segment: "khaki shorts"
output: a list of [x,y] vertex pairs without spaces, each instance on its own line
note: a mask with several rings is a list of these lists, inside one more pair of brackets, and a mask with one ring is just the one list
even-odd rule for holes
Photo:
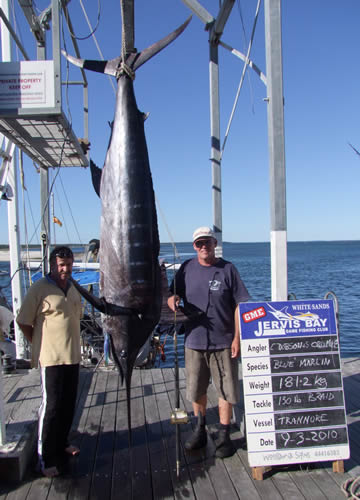
[[239,402],[240,396],[240,390],[238,372],[238,358],[231,358],[231,349],[224,349],[216,351],[210,351],[196,350],[185,348],[186,387],[186,396],[189,401],[195,402],[199,400],[202,396],[206,395],[211,377],[217,391],[218,396],[232,404]]

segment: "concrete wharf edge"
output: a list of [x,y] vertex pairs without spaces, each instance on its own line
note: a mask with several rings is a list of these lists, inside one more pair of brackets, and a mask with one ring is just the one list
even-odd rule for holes
[[[254,481],[247,460],[247,452],[242,447],[244,443],[242,431],[234,424],[232,428],[232,438],[237,449],[235,456],[222,460],[214,457],[214,439],[217,429],[217,400],[214,389],[210,386],[207,419],[209,439],[206,449],[186,454],[182,445],[192,431],[193,421],[180,425],[181,445],[180,479],[176,478],[175,443],[175,426],[170,423],[170,413],[174,406],[174,372],[172,368],[134,371],[132,382],[132,447],[129,448],[126,407],[126,390],[120,386],[117,371],[110,368],[82,368],[80,378],[77,408],[72,431],[72,442],[82,448],[79,457],[70,459],[62,476],[52,479],[42,477],[34,469],[37,411],[42,397],[38,370],[25,370],[3,377],[8,440],[16,444],[9,452],[0,447],[0,500],[43,498],[98,498],[102,500],[119,498],[134,499],[184,498],[189,499],[294,499],[336,499],[346,498],[340,487],[346,480],[360,476],[360,358],[344,358],[342,367],[351,452],[351,458],[345,462],[345,474],[333,473],[331,462],[275,467],[265,474],[263,481]],[[185,398],[185,373],[180,369],[181,407],[191,413],[191,405]],[[237,425],[242,421],[243,409],[240,403],[235,412]]]

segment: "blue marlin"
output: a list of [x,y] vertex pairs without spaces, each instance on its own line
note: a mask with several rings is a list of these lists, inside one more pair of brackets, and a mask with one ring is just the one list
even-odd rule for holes
[[138,353],[158,322],[160,317],[162,298],[161,274],[158,259],[160,247],[154,193],[144,129],[144,115],[138,109],[134,93],[133,82],[135,71],[143,64],[183,32],[191,18],[169,35],[140,53],[134,52],[128,55],[125,62],[121,57],[108,61],[96,61],[76,59],[64,53],[68,60],[79,67],[115,76],[117,81],[116,105],[110,141],[101,175],[101,179],[99,192],[102,206],[100,242],[100,299],[89,295],[84,295],[87,300],[104,313],[103,326],[104,331],[110,334],[112,355],[127,389],[129,430],[130,428],[130,388],[132,371]]

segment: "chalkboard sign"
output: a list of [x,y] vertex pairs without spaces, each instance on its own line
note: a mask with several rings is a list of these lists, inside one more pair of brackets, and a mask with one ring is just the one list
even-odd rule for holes
[[249,464],[253,467],[329,460],[334,461],[346,459],[350,456],[341,370],[338,336],[333,300],[312,300],[308,301],[298,301],[255,303],[241,303],[239,307],[241,334],[241,349],[247,441]]

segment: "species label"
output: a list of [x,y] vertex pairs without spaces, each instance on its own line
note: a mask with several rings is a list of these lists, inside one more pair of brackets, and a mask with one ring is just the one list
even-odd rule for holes
[[304,301],[253,303],[239,303],[244,398],[248,456],[250,467],[308,462],[344,460],[350,456],[340,359],[338,335],[333,300],[312,300]]

